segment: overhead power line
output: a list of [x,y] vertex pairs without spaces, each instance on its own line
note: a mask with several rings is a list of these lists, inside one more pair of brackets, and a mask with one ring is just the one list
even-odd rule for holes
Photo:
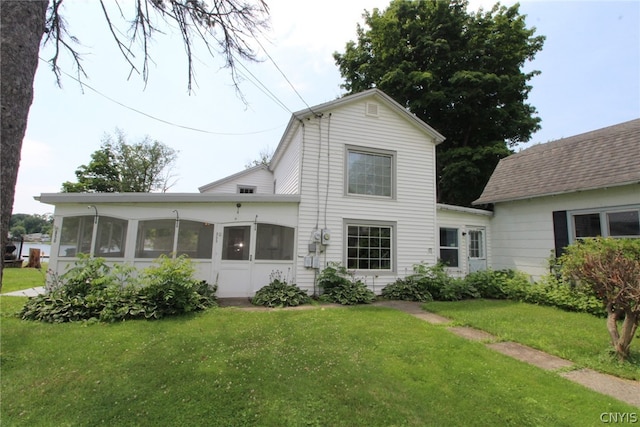
[[[269,132],[280,128],[284,125],[258,131],[237,133],[231,132],[216,132],[178,124],[152,115],[145,112],[129,106],[117,100],[112,98],[63,70],[59,70],[65,75],[79,83],[83,88],[87,88],[106,99],[122,107],[132,111],[156,121],[158,121],[171,126],[193,131],[208,134],[224,136],[241,136],[252,135]],[[49,62],[40,57],[39,59],[45,62]]]

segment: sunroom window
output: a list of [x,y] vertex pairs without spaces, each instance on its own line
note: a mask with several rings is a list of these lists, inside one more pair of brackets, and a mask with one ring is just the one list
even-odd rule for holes
[[98,220],[98,225],[95,245],[94,250],[94,255],[100,257],[124,257],[128,221],[121,219],[101,216]]
[[255,258],[258,260],[292,260],[294,249],[294,228],[269,224],[259,223],[257,226],[256,249],[256,254]]
[[63,257],[75,257],[79,254],[89,254],[90,252],[95,216],[79,216],[77,217],[67,217],[63,218],[60,237],[58,256]]

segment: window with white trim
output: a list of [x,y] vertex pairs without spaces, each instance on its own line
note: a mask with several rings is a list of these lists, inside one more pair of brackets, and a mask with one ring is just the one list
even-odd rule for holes
[[363,270],[376,270],[393,271],[394,267],[393,241],[394,231],[394,226],[389,224],[361,224],[355,223],[346,225],[347,238],[346,241],[346,265],[348,269]]
[[459,267],[459,253],[458,228],[448,228],[444,227],[440,229],[440,236],[439,259],[442,263],[448,267]]
[[95,216],[77,216],[75,217],[67,217],[63,218],[60,236],[60,242],[58,252],[58,256],[63,257],[75,257],[79,254],[89,254],[92,240],[93,228],[95,220]]
[[570,212],[570,222],[572,230],[572,236],[573,240],[601,236],[605,237],[626,238],[640,238],[640,208],[625,208],[615,209],[611,208],[596,210]]
[[94,250],[94,255],[98,257],[124,257],[125,251],[125,244],[127,232],[128,220],[101,216],[98,220],[98,225]]
[[173,256],[186,255],[191,258],[198,259],[211,259],[213,251],[213,234],[214,228],[211,224],[197,221],[168,219],[139,221],[136,248],[136,258],[156,258],[162,255]]
[[346,194],[385,197],[390,198],[394,197],[394,171],[395,153],[383,150],[369,150],[352,147],[348,147],[346,155]]
[[289,227],[263,223],[258,223],[256,237],[256,251],[255,256],[256,260],[292,260],[294,257],[294,238],[295,232],[294,228]]

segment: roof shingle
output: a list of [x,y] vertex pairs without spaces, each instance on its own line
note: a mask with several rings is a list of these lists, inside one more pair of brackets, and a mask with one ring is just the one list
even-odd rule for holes
[[536,145],[501,160],[496,168],[479,199],[473,203],[477,205],[515,200],[638,183],[640,183],[640,118],[627,122],[543,144]]

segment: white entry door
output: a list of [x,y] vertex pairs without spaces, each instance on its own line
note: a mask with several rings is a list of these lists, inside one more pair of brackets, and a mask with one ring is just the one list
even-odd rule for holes
[[469,273],[487,269],[485,229],[484,227],[467,227],[467,237],[468,263]]
[[223,230],[217,237],[216,247],[219,258],[219,266],[217,270],[217,278],[218,287],[217,296],[224,298],[227,297],[247,297],[251,295],[251,288],[253,265],[254,241],[252,230],[254,224],[235,224],[223,226]]

